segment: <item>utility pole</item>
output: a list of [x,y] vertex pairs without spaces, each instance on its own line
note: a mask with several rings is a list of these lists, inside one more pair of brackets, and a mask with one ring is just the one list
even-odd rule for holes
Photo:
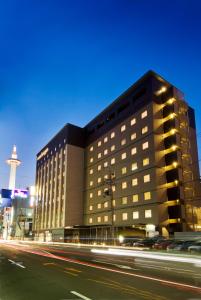
[[112,244],[114,245],[116,244],[115,235],[114,217],[114,208],[113,199],[114,201],[113,194],[113,188],[115,185],[115,176],[114,172],[111,172],[110,168],[109,170],[109,174],[108,178],[105,181],[105,185],[107,185],[107,188],[105,188],[104,193],[104,197],[110,196],[110,202],[111,220],[111,230]]

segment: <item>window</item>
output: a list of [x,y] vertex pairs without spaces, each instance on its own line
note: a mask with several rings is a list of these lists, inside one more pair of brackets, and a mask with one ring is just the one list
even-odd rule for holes
[[90,152],[92,152],[94,148],[92,145],[90,148]]
[[128,213],[122,213],[122,220],[127,220],[128,218]]
[[108,137],[105,137],[104,139],[104,143],[108,142]]
[[131,149],[131,155],[135,155],[137,152],[137,148],[135,147]]
[[124,152],[123,154],[122,152],[121,158],[122,160],[126,159],[126,155],[127,157],[126,152]]
[[122,174],[126,174],[127,173],[127,169],[128,168],[124,167],[121,169]]
[[121,142],[121,144],[122,146],[126,144],[126,139],[122,139]]
[[98,158],[101,158],[102,154],[100,153],[98,153]]
[[139,219],[139,212],[138,211],[134,211],[133,214],[133,219]]
[[93,181],[90,181],[90,186],[93,186]]
[[131,169],[132,171],[137,170],[138,166],[137,167],[137,162],[133,163],[132,162]]
[[104,155],[107,155],[108,153],[108,149],[105,149],[104,151]]
[[124,132],[126,129],[126,125],[125,124],[121,126],[121,132]]
[[122,189],[126,189],[127,187],[127,182],[122,182]]
[[144,134],[148,132],[148,126],[146,126],[142,128],[142,134]]
[[131,140],[137,139],[136,138],[136,133],[132,133],[134,134],[131,134]]
[[98,171],[102,170],[101,169],[101,165],[98,165]]
[[115,158],[112,158],[111,161],[111,165],[114,165],[115,163]]
[[89,218],[89,222],[90,224],[94,221],[93,220],[92,218]]
[[90,163],[94,162],[93,161],[93,157],[90,158]]
[[142,148],[143,150],[148,149],[149,145],[148,141],[142,144]]
[[132,186],[134,186],[138,185],[138,179],[137,178],[133,178],[132,181]]
[[93,193],[90,193],[89,196],[90,199],[93,198]]
[[146,109],[145,111],[141,113],[141,119],[145,119],[143,118],[147,117],[148,114]]
[[104,208],[107,208],[108,206],[108,201],[104,202]]
[[101,190],[98,190],[98,196],[101,196]]
[[151,218],[152,216],[152,212],[149,208],[149,210],[145,210],[145,218]]
[[115,132],[112,132],[110,136],[112,140],[115,136]]
[[105,174],[104,177],[104,179],[108,179],[109,175],[107,174]]
[[143,166],[145,166],[149,165],[149,158],[144,158],[143,161]]
[[93,206],[91,204],[89,207],[90,212],[91,211],[93,210]]
[[146,174],[148,175],[144,175],[144,183],[149,182],[150,182],[150,174]]
[[113,199],[112,202],[113,207],[115,207],[116,203],[115,199],[114,201]]
[[116,221],[116,215],[114,213],[113,217],[113,221]]
[[102,180],[100,176],[97,181],[99,182],[97,183],[101,183]]
[[112,145],[111,148],[111,152],[115,150],[115,145]]
[[135,125],[136,123],[136,118],[131,119],[131,123],[130,121],[131,126]]
[[101,209],[101,203],[98,203],[97,206],[98,209]]
[[90,169],[89,173],[92,174],[93,174],[93,169]]
[[104,162],[104,166],[105,168],[108,167],[108,162],[106,162],[108,161]]
[[108,222],[108,216],[106,214],[104,217],[104,222]]
[[100,147],[102,143],[100,140],[98,143],[98,147]]
[[138,194],[134,194],[132,197],[133,202],[138,202],[139,198]]
[[101,216],[97,217],[97,222],[100,223],[101,221],[101,217],[99,217]]
[[150,200],[151,198],[151,193],[149,192],[144,192],[144,200]]
[[115,192],[116,191],[116,187],[114,186],[112,186],[112,191]]
[[127,197],[122,197],[122,203],[123,205],[127,204]]

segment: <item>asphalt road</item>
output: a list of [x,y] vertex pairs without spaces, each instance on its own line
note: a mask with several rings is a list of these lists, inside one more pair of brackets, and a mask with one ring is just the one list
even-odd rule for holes
[[89,249],[74,247],[27,244],[13,243],[7,243],[0,241],[0,300],[68,300],[72,299],[97,300],[102,300],[111,299],[118,300],[122,299],[165,300],[182,300],[186,299],[193,300],[201,299],[201,265],[197,265],[189,263],[164,261],[140,257],[130,257],[124,254],[123,256],[104,253],[94,253]]

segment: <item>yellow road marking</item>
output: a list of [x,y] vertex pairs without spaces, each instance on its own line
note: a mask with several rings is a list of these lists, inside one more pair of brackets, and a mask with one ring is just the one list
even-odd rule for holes
[[63,272],[73,276],[77,276],[79,275],[71,272],[65,271]]
[[67,270],[80,273],[83,271],[72,268],[65,268],[65,270]]
[[43,263],[44,266],[51,265],[57,265],[55,263],[51,262],[47,263]]

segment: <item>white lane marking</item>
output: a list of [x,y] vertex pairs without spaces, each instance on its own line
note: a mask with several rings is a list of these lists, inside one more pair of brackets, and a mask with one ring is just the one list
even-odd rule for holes
[[110,263],[108,262],[97,260],[91,260],[94,262],[105,264],[112,265],[122,269],[123,269],[138,270],[140,269],[132,268],[133,267],[123,265]]
[[27,268],[20,263],[21,262],[16,262],[12,260],[8,259],[8,261],[9,261],[13,264],[18,266],[22,268]]
[[70,291],[71,293],[81,298],[81,299],[88,300],[93,300],[75,291]]

